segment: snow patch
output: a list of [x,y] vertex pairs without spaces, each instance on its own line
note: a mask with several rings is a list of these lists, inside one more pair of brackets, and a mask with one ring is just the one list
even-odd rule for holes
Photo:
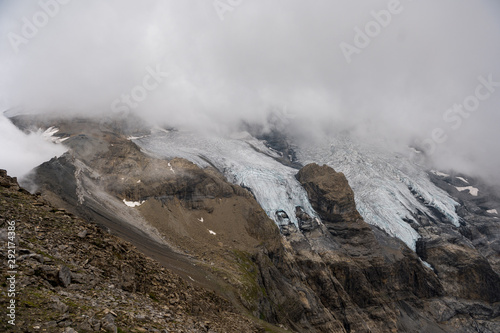
[[[55,143],[61,143],[69,139],[69,137],[61,138],[53,135],[55,135],[58,131],[59,133],[59,129],[53,126],[51,126],[43,132],[41,134],[42,138],[47,141],[49,141]],[[39,133],[40,132],[43,130],[39,129]]]
[[477,196],[479,191],[480,190],[472,186],[468,186],[466,187],[454,187],[460,192],[468,190],[470,195],[475,196]]
[[169,168],[170,166],[170,170],[172,173],[176,173],[175,172],[172,166],[171,167],[171,163],[168,163]]
[[[160,127],[154,126],[156,127],[153,127],[151,132],[156,134],[159,133],[169,133],[170,131]],[[145,137],[147,137],[146,135]]]
[[42,137],[46,138],[50,138],[59,131],[59,129],[53,126],[47,129],[42,133]]
[[458,179],[468,184],[470,183],[465,179],[466,178],[461,177],[455,177]]
[[413,147],[409,147],[410,151],[413,153],[417,154],[421,154],[423,153],[419,150],[418,150]]
[[431,174],[432,173],[438,176],[443,177],[449,177],[450,175],[439,171],[433,170],[431,170]]
[[147,137],[147,135],[143,135],[145,136],[141,136],[135,137],[137,136],[131,136],[127,137],[127,140],[133,141],[131,140],[136,140]]
[[198,221],[203,223],[204,221],[203,217],[202,216],[199,220],[198,218]]
[[137,207],[143,204],[146,201],[128,201],[125,199],[123,199],[123,202],[129,207]]
[[419,258],[419,259],[423,265],[433,270],[434,272],[434,268],[427,262]]
[[490,214],[497,214],[498,216],[498,211],[496,209],[493,209],[485,211]]
[[210,234],[215,235],[217,234],[213,231],[211,230],[210,230],[208,230]]

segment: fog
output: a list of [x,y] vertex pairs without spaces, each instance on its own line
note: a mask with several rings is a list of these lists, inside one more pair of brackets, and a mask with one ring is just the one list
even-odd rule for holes
[[[495,177],[500,166],[499,147],[500,61],[500,5],[494,0],[347,1],[239,0],[202,1],[58,0],[25,1],[3,0],[0,5],[0,102],[4,108],[17,107],[39,112],[59,112],[65,114],[97,114],[130,111],[154,123],[224,133],[236,128],[242,121],[264,124],[270,112],[299,121],[301,132],[312,134],[346,131],[363,139],[390,143],[392,149],[409,145],[421,147],[432,157],[436,167]],[[466,103],[468,109],[452,109],[454,105]],[[10,149],[2,133],[1,146]],[[6,164],[2,155],[0,167]]]
[[8,171],[9,175],[22,177],[28,174],[36,166],[55,156],[61,155],[65,150],[63,146],[44,141],[40,133],[32,133],[27,135],[20,131],[9,121],[4,117],[0,117],[0,136],[2,148],[0,151],[0,168]]

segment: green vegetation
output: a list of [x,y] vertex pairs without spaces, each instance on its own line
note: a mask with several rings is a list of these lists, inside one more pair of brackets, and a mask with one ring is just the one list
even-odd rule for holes
[[241,297],[245,300],[251,311],[257,311],[258,307],[259,299],[263,297],[268,297],[265,288],[258,283],[258,267],[252,259],[251,253],[235,250],[233,252],[239,269],[240,277],[239,282],[243,283],[243,287],[241,291]]

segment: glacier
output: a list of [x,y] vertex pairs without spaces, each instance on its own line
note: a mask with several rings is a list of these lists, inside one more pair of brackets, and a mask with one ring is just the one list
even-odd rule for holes
[[346,176],[354,192],[357,209],[363,217],[366,222],[380,228],[389,234],[398,238],[414,250],[416,241],[420,236],[405,220],[420,224],[414,217],[420,212],[439,220],[429,207],[433,208],[445,217],[449,222],[458,227],[459,219],[455,208],[458,204],[444,191],[432,183],[424,167],[414,162],[406,155],[383,150],[372,144],[356,142],[353,138],[343,135],[316,140],[313,144],[306,145],[299,142],[295,143],[298,162],[304,165],[310,163],[326,164]]
[[295,177],[297,170],[284,165],[275,159],[280,158],[276,152],[265,146],[262,141],[257,140],[248,133],[244,132],[228,137],[220,137],[184,131],[173,131],[155,130],[151,135],[132,139],[144,151],[154,156],[167,159],[179,157],[190,161],[203,168],[211,166],[218,170],[232,183],[250,189],[258,202],[270,218],[280,225],[279,211],[285,211],[290,221],[298,227],[298,223],[295,213],[296,206],[301,206],[311,217],[318,217],[308,199],[307,194]]
[[[415,217],[422,213],[439,220],[433,210],[437,211],[455,226],[459,226],[459,218],[455,211],[457,203],[445,192],[432,183],[425,168],[413,162],[404,155],[384,150],[369,144],[356,142],[349,137],[340,135],[321,139],[311,145],[291,139],[299,163],[303,165],[310,163],[326,164],[345,175],[354,191],[357,208],[366,222],[383,230],[390,235],[398,238],[415,251],[416,241],[421,235],[407,222],[420,223]],[[177,157],[186,159],[203,168],[211,166],[217,169],[231,182],[249,189],[270,218],[280,225],[284,221],[280,218],[281,210],[286,213],[290,221],[297,226],[298,222],[295,213],[295,208],[300,205],[310,216],[318,218],[308,199],[307,194],[295,177],[297,170],[279,162],[280,155],[262,141],[245,132],[225,137],[182,131],[167,131],[163,130],[153,130],[151,135],[129,138],[148,153],[159,158],[171,159]]]

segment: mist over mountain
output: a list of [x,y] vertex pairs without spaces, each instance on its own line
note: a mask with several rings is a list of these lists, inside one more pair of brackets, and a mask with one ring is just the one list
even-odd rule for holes
[[[47,1],[38,2],[2,1],[0,6],[0,102],[3,109],[19,107],[28,112],[57,112],[63,115],[101,115],[132,112],[151,123],[225,134],[239,128],[242,121],[265,126],[271,114],[300,125],[288,128],[306,138],[343,132],[396,150],[411,145],[427,151],[438,168],[450,168],[488,178],[495,177],[500,164],[497,144],[500,138],[498,132],[500,96],[500,7],[496,1],[356,1],[320,1],[312,4],[301,1],[117,1]],[[2,131],[1,140],[8,154],[16,149],[6,143],[8,135]],[[13,167],[12,173],[22,173],[19,168]],[[465,106],[454,109],[458,103]]]

